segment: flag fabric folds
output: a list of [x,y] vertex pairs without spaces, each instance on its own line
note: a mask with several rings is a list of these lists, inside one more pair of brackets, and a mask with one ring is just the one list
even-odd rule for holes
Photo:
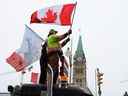
[[72,17],[73,9],[74,9],[76,4],[66,4],[64,5],[58,5],[49,7],[35,11],[31,16],[31,20],[30,23],[44,23],[48,24],[46,23],[61,25],[65,26],[70,25],[72,24],[71,17]]
[[38,35],[34,32],[27,26],[26,25],[25,32],[21,46],[21,47],[18,51],[19,53],[23,53],[23,55],[27,65],[29,65],[38,60],[39,60],[41,53],[41,45],[44,40]]
[[38,60],[39,60],[41,53],[41,45],[44,40],[38,35],[34,32],[26,25],[25,28],[25,32],[21,46],[21,47],[14,52],[13,52],[11,56],[6,59],[7,63],[8,63],[13,67],[15,68],[17,72],[22,70],[27,66],[33,63]]
[[31,75],[31,82],[35,84],[37,84],[38,80],[38,73],[32,72]]

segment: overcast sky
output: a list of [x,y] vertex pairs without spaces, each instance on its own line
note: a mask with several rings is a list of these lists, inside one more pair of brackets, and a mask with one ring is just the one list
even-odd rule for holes
[[[103,96],[122,96],[123,92],[128,90],[128,82],[125,81],[128,80],[128,70],[127,72],[128,65],[128,61],[127,57],[128,53],[128,43],[127,45],[128,40],[127,35],[128,37],[128,5],[128,0],[78,0],[77,9],[76,7],[76,12],[73,24],[73,32],[72,36],[73,42],[73,49],[75,49],[79,34],[81,33],[85,52],[87,60],[88,85],[92,92],[95,93],[95,70],[98,66],[100,69],[100,71],[104,73],[104,78],[102,88],[103,92]],[[0,0],[0,13],[1,11],[0,18],[0,45],[1,43],[0,50],[0,92],[7,92],[7,84],[11,84],[15,85],[20,83],[21,77],[20,73],[15,73],[12,67],[5,62],[5,59],[14,51],[20,47],[22,40],[24,32],[24,24],[29,24],[29,20],[31,13],[38,9],[48,6],[58,4],[62,4],[67,3],[72,1],[70,0]],[[68,28],[58,26],[38,25],[28,25],[44,39],[48,31],[51,27],[64,32],[68,30]],[[34,65],[34,71],[39,72],[39,65],[37,61]],[[29,82],[30,76],[29,78],[29,71],[24,78],[24,82]],[[5,72],[14,72],[6,75]],[[78,32],[79,30],[80,28],[80,32]]]

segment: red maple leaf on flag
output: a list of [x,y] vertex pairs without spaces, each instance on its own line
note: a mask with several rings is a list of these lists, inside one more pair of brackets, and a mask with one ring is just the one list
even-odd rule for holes
[[45,16],[42,18],[41,19],[43,23],[54,23],[57,18],[57,14],[55,12],[54,13],[52,9],[48,9],[47,13],[46,11],[46,16]]

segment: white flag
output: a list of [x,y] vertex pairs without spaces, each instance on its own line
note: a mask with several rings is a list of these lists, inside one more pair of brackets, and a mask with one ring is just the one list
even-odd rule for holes
[[39,60],[41,53],[41,45],[44,40],[38,35],[34,32],[26,25],[25,28],[25,33],[23,39],[22,44],[20,48],[20,49],[17,50],[18,52],[19,53],[23,56],[24,60],[25,61],[27,66],[38,60]]
[[6,60],[6,62],[10,64],[17,72],[22,70],[27,66],[33,63],[38,60],[39,60],[41,53],[41,45],[44,40],[34,32],[26,25],[25,28],[25,32],[22,43],[21,47],[11,54],[11,56],[9,56]]

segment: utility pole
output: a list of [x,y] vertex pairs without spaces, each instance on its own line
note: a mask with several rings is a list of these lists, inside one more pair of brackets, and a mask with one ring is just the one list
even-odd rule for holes
[[[101,84],[103,84],[102,79],[103,81],[103,73],[100,72],[98,67],[96,70],[96,76],[97,78],[96,79],[97,83],[96,83],[98,87],[98,96],[101,96],[102,92],[101,88]],[[96,86],[96,88],[97,88],[97,87]],[[97,93],[97,92],[96,91],[96,93]]]

